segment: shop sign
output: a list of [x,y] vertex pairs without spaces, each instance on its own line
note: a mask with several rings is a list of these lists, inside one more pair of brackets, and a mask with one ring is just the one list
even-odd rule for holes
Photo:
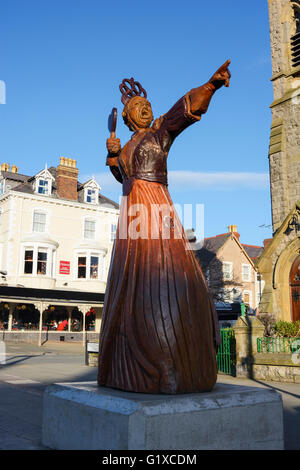
[[70,273],[70,262],[68,261],[60,261],[60,265],[59,272],[61,274],[69,275]]

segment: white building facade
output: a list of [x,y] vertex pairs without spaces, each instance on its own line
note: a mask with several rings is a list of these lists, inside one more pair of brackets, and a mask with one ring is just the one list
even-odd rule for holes
[[[118,221],[119,210],[118,205],[101,194],[101,188],[93,178],[83,184],[77,182],[78,170],[74,160],[61,157],[59,166],[44,169],[32,177],[19,174],[15,165],[10,169],[7,164],[1,164],[0,183],[0,267],[2,282],[0,286],[0,300],[5,306],[10,299],[5,294],[1,296],[1,287],[10,286],[39,290],[43,300],[43,290],[53,290],[53,298],[50,305],[55,306],[55,291],[61,291],[83,293],[82,298],[85,308],[93,306],[86,302],[84,292],[104,295],[105,291],[113,244]],[[64,307],[71,307],[70,298]],[[43,331],[45,327],[43,323],[38,328]],[[11,326],[7,321],[6,330]],[[78,300],[73,306],[78,308]],[[72,326],[69,320],[69,332]],[[21,303],[26,302],[25,296]],[[101,304],[94,307],[100,308]]]

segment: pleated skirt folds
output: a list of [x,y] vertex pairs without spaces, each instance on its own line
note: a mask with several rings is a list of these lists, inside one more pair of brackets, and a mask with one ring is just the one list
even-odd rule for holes
[[214,386],[217,376],[216,353],[214,338],[216,324],[206,282],[200,267],[186,238],[180,221],[173,209],[173,204],[166,186],[156,183],[139,180],[135,180],[130,194],[123,198],[120,210],[119,223],[110,266],[100,334],[98,380],[99,385],[133,392],[174,394],[210,391]]

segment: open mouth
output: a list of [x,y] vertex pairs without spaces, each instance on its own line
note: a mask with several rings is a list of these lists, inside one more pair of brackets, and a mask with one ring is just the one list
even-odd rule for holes
[[143,109],[141,113],[141,115],[143,118],[151,116],[150,115],[149,110],[145,109]]
[[144,120],[152,118],[151,117],[151,111],[147,108],[143,108],[141,111],[140,117]]

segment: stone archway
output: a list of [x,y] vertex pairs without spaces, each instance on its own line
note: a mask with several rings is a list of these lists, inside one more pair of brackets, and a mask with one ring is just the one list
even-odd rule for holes
[[294,321],[300,320],[300,255],[298,255],[291,267],[289,280],[290,284],[290,297],[291,301],[292,319]]
[[298,237],[293,239],[289,242],[288,238],[284,237],[282,240],[278,239],[277,248],[272,256],[272,263],[273,267],[272,272],[272,289],[271,293],[272,297],[272,304],[269,313],[274,313],[280,320],[291,321],[292,319],[292,307],[290,293],[290,279],[291,267],[297,258],[300,252],[300,240]]

